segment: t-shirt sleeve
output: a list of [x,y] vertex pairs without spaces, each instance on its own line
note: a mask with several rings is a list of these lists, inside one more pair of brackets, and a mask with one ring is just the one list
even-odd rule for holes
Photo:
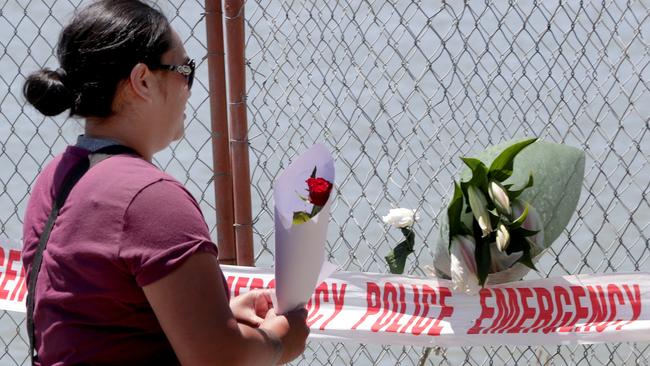
[[124,215],[124,226],[118,255],[139,286],[146,286],[169,274],[193,254],[201,252],[208,252],[217,256],[217,247],[210,239],[208,227],[198,205],[193,197],[177,182],[169,180],[160,180],[145,187],[133,198]]

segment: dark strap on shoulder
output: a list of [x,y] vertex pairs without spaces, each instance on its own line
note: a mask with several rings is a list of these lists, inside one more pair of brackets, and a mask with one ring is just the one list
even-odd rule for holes
[[[29,352],[32,366],[37,359],[37,355],[35,355],[35,335],[33,314],[34,316],[36,286],[38,274],[42,265],[43,253],[46,247],[51,232],[60,209],[63,205],[72,189],[81,178],[90,168],[90,159],[81,159],[78,163],[71,168],[70,172],[65,178],[59,190],[56,194],[49,217],[39,239],[39,243],[33,258],[28,286],[28,291],[26,300],[27,314],[27,327],[29,339]],[[96,154],[104,154],[106,158],[111,155],[122,154],[137,154],[136,150],[120,145],[112,145],[95,151],[89,157]]]

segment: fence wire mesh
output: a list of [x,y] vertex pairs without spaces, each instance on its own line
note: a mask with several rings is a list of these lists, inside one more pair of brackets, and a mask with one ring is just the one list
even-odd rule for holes
[[[347,271],[388,272],[383,256],[400,239],[398,230],[389,230],[380,220],[390,207],[415,207],[421,216],[416,225],[416,253],[408,259],[407,273],[425,276],[437,235],[437,224],[461,165],[460,157],[508,139],[533,135],[585,149],[587,160],[582,194],[575,217],[529,278],[570,274],[648,270],[650,258],[650,142],[650,69],[650,6],[646,1],[556,2],[524,1],[445,2],[435,1],[371,1],[325,2],[313,0],[248,1],[246,5],[249,130],[256,265],[273,265],[273,208],[271,184],[277,174],[293,157],[316,142],[324,142],[333,152],[337,163],[336,195],[327,248],[329,259]],[[28,190],[42,166],[83,130],[79,120],[42,117],[25,104],[20,92],[26,74],[44,66],[59,67],[53,53],[59,32],[74,10],[88,1],[58,0],[0,0],[0,83],[7,88],[0,89],[0,237],[19,239]],[[211,150],[204,18],[202,1],[162,1],[157,2],[184,39],[186,48],[198,61],[197,79],[189,105],[186,137],[156,157],[156,164],[182,181],[199,201],[215,237],[214,194],[211,184]],[[450,348],[430,355],[426,364],[458,365],[515,364],[570,365],[650,365],[650,345],[633,343],[611,343],[602,345]],[[300,365],[417,365],[424,350],[420,348],[310,342],[304,355],[292,364]],[[28,364],[23,315],[4,311],[0,316],[0,365]]]

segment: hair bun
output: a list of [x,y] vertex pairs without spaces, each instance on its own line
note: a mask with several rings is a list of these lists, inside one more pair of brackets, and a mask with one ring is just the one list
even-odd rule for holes
[[23,94],[28,102],[43,114],[47,116],[55,116],[72,107],[73,97],[71,92],[64,83],[66,75],[65,71],[61,69],[55,71],[48,69],[43,69],[30,75],[27,79],[23,87]]

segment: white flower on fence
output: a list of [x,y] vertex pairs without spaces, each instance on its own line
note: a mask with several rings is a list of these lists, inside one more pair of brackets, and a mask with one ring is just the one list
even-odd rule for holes
[[407,208],[394,208],[389,211],[388,215],[382,217],[383,222],[397,228],[403,228],[413,226],[415,220],[419,219],[419,216],[417,216],[415,211]]
[[413,252],[415,235],[412,228],[415,221],[419,219],[419,217],[414,210],[406,208],[394,208],[389,211],[388,215],[382,217],[383,222],[401,230],[405,238],[405,240],[401,242],[385,256],[386,261],[389,266],[390,273],[399,274],[403,273],[407,256]]

